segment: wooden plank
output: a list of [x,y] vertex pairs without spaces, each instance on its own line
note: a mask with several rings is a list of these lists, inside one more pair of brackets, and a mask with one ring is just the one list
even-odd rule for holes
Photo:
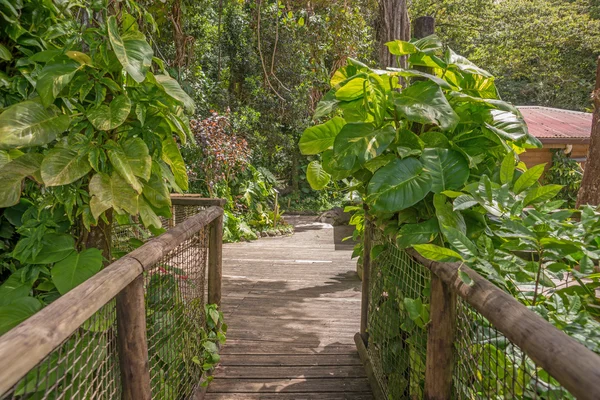
[[[575,340],[556,328],[538,315],[498,288],[474,271],[463,264],[431,262],[412,250],[411,255],[427,267],[488,320],[511,341],[519,347],[540,367],[544,369],[578,399],[587,400],[600,399],[600,357]],[[473,284],[467,285],[458,275],[459,268],[471,278]]]
[[300,398],[297,394],[276,393],[278,394],[252,393],[208,393],[205,398],[207,400],[372,400],[373,398],[371,394],[367,393],[324,393],[320,392],[318,393],[302,393]]
[[148,348],[146,336],[146,317],[144,283],[144,275],[140,275],[118,294],[116,300],[116,311],[117,315],[119,367],[121,372],[122,394],[122,400],[147,400],[151,399],[150,375],[148,357]]
[[295,354],[227,354],[225,361],[225,365],[229,367],[232,366],[351,366],[362,365],[361,361],[357,353],[351,354],[315,354],[311,355]]
[[364,339],[367,340],[368,312],[369,304],[369,299],[371,267],[371,249],[372,223],[368,213],[368,207],[365,203],[363,206],[365,213],[365,224],[363,238],[363,265],[361,296],[361,307],[360,332]]
[[326,366],[237,366],[222,365],[215,370],[213,375],[215,378],[230,379],[237,379],[241,378],[248,379],[286,379],[309,378],[362,378],[367,377],[362,366],[334,366],[330,365]]
[[[260,354],[332,354],[342,355],[349,354],[355,354],[356,350],[355,346],[350,344],[316,345],[313,343],[302,343],[296,342],[292,343],[252,341],[232,339],[228,339],[221,351],[222,355],[231,354],[255,355]],[[224,361],[228,360],[224,357]]]
[[205,207],[216,206],[222,207],[228,202],[224,199],[214,198],[204,198],[198,195],[194,194],[171,194],[171,201],[173,205],[185,205]]
[[368,381],[364,378],[324,378],[304,379],[300,378],[298,379],[217,379],[211,382],[208,389],[208,393],[277,393],[281,392],[286,393],[309,393],[313,392],[322,393],[349,393],[353,392],[366,393],[370,392]]

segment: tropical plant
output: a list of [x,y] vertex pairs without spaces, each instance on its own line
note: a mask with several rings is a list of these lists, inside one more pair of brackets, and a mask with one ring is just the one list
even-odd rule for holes
[[576,206],[578,193],[581,185],[583,174],[582,167],[579,162],[572,158],[562,149],[552,149],[552,163],[550,167],[543,176],[544,183],[553,184],[558,184],[564,187],[556,197],[565,200],[566,205],[571,208]]
[[118,3],[109,11],[102,2],[82,3],[57,3],[27,0],[21,2],[0,4],[0,17],[4,22],[0,30],[1,78],[0,93],[3,109],[0,116],[0,224],[2,253],[0,297],[1,333],[20,322],[58,296],[67,292],[96,273],[110,258],[110,225],[114,219],[122,222],[139,218],[143,224],[157,232],[163,227],[158,216],[170,216],[170,192],[186,190],[188,186],[187,174],[178,146],[191,138],[184,110],[193,111],[195,105],[174,79],[166,75],[137,21],[152,20],[134,1]]
[[[331,81],[332,89],[319,104],[315,118],[333,115],[328,121],[305,130],[299,144],[302,153],[315,157],[309,179],[316,189],[324,187],[332,180],[351,177],[354,189],[360,193],[375,224],[401,248],[413,247],[426,258],[444,262],[457,261],[468,265],[595,351],[600,343],[599,304],[593,293],[600,280],[594,266],[600,257],[598,212],[591,207],[555,212],[563,202],[554,199],[563,186],[552,184],[543,186],[538,181],[544,170],[544,164],[528,169],[517,158],[524,148],[540,145],[530,134],[518,110],[500,99],[491,75],[451,50],[443,48],[437,37],[431,36],[418,40],[389,42],[388,46],[393,55],[408,57],[409,68],[372,69],[354,60],[336,72]],[[557,302],[573,304],[574,315],[568,314]],[[579,285],[568,285],[574,279]]]

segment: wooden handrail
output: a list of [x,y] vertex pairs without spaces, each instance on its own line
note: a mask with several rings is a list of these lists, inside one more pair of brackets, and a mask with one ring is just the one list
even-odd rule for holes
[[146,270],[150,269],[164,256],[215,220],[222,219],[223,208],[213,206],[188,219],[118,260],[112,263],[93,277],[83,283],[0,337],[0,359],[4,368],[0,368],[0,396],[7,392],[24,376],[71,335],[97,311],[111,300]]
[[195,194],[171,194],[171,201],[173,205],[179,205],[202,206],[208,207],[213,206],[217,206],[222,207],[228,202],[224,199],[218,198],[205,198],[199,195]]
[[[593,400],[600,399],[600,357],[523,305],[507,293],[498,288],[467,266],[456,263],[440,263],[425,259],[412,249],[407,252],[416,260],[429,269],[447,286],[482,315],[509,340],[522,349],[533,361],[547,372],[579,400]],[[468,285],[458,276],[459,268],[471,278],[472,284]],[[431,324],[437,323],[432,320]]]

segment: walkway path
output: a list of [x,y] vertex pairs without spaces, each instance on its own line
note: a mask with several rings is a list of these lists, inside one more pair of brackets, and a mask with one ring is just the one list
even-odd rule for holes
[[296,226],[296,233],[290,237],[266,238],[254,242],[225,245],[223,251],[223,294],[222,305],[228,327],[227,342],[222,351],[221,364],[215,372],[215,380],[210,384],[206,399],[213,400],[265,399],[348,399],[363,400],[372,399],[364,369],[357,354],[353,338],[360,325],[360,282],[355,273],[355,260],[350,260],[351,250],[334,250],[332,226],[311,222],[315,217],[289,218]]

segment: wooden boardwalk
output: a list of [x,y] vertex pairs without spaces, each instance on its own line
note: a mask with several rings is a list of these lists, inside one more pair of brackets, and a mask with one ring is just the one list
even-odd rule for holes
[[217,368],[205,398],[211,400],[268,399],[372,399],[365,372],[356,350],[353,337],[360,327],[360,282],[355,272],[356,260],[350,260],[351,250],[334,250],[332,227],[309,222],[315,217],[288,218],[297,225],[296,232],[292,237],[265,238],[255,242],[224,245],[223,253],[223,292],[222,306],[228,326],[227,342],[222,351],[221,365]]

